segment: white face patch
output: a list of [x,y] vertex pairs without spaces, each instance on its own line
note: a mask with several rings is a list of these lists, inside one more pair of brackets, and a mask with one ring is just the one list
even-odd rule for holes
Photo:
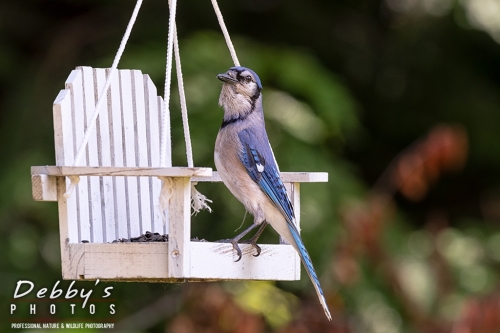
[[264,166],[260,164],[256,164],[256,165],[258,172],[262,173],[264,170]]

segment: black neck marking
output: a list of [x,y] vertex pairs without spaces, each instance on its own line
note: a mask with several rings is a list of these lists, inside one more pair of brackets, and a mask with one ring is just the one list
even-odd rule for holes
[[257,88],[257,92],[256,90],[255,94],[250,97],[251,103],[251,105],[252,111],[255,107],[255,105],[261,94],[261,90],[258,86]]
[[238,114],[240,115],[233,116],[227,119],[224,119],[221,125],[220,129],[222,129],[231,124],[241,121],[245,120],[254,110],[256,108],[252,107],[249,111],[243,114]]

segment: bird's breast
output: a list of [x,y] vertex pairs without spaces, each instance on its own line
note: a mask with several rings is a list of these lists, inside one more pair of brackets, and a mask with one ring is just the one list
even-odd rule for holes
[[230,191],[245,207],[249,212],[253,214],[260,210],[260,208],[268,199],[257,184],[251,179],[246,169],[240,159],[242,147],[236,134],[231,131],[221,130],[217,138],[214,154],[214,161],[218,172],[223,182]]

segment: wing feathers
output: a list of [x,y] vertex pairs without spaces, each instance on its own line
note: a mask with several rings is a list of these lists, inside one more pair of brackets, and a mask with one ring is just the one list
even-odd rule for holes
[[264,137],[253,135],[249,129],[244,129],[238,135],[243,148],[240,158],[252,180],[256,182],[273,203],[279,210],[285,218],[288,227],[291,233],[300,257],[313,284],[317,293],[318,297],[328,319],[332,319],[321,287],[310,257],[302,241],[295,223],[295,219],[293,207],[287,195],[285,187],[280,178],[278,169],[275,162],[274,156],[267,140],[267,135]]

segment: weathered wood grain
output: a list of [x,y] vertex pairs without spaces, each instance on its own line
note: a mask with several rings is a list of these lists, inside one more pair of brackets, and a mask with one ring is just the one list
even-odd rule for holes
[[76,244],[68,244],[67,249],[73,259],[71,270],[66,276],[75,279],[93,280],[100,279],[123,281],[143,281],[166,282],[177,281],[181,278],[195,281],[204,280],[295,280],[300,279],[300,266],[295,265],[295,250],[289,245],[261,245],[262,251],[260,257],[252,257],[256,250],[246,243],[241,245],[243,256],[239,262],[233,262],[236,258],[231,244],[206,242],[188,242],[191,254],[188,264],[190,273],[176,279],[169,274],[169,268],[171,260],[168,243],[152,243]]
[[149,176],[156,177],[188,177],[199,176],[210,177],[212,173],[212,168],[205,168],[171,167],[167,168],[151,167],[108,167],[104,166],[100,167],[76,166],[32,166],[31,171],[32,175],[42,174],[50,176],[124,176],[145,177]]

